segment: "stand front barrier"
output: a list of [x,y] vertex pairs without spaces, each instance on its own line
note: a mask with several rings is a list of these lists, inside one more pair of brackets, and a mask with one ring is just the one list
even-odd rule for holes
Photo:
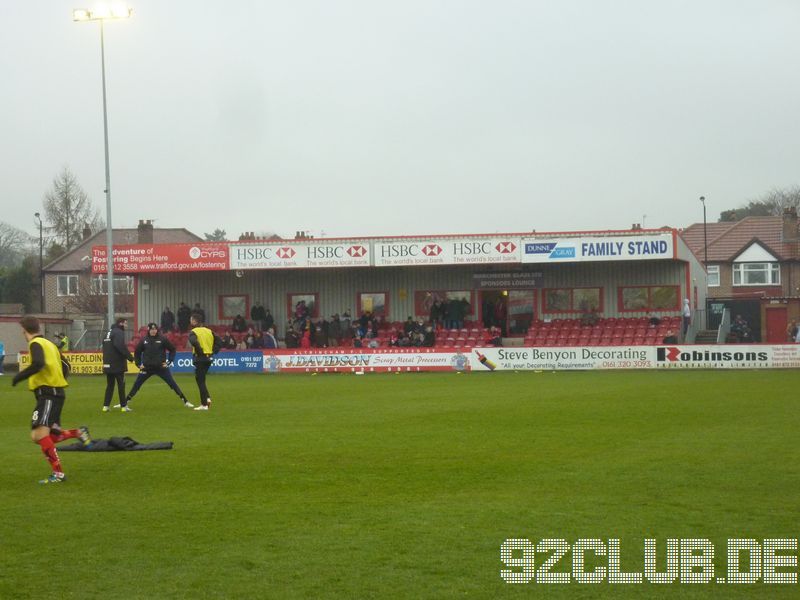
[[[432,348],[398,349],[394,348],[296,349],[224,351],[214,356],[212,369],[216,372],[245,373],[310,373],[433,372],[473,372],[545,370],[648,369],[703,368],[708,369],[755,369],[800,368],[800,345],[736,345],[683,345],[576,347]],[[74,374],[102,374],[102,353],[76,352],[66,354],[72,365]],[[193,373],[191,352],[178,352],[172,370],[176,373]],[[29,353],[20,353],[19,360],[21,370],[30,364]],[[129,362],[128,373],[135,373],[139,370]]]

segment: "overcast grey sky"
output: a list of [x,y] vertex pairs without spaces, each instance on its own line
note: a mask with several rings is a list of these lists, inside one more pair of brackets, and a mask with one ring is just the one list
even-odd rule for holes
[[[139,218],[155,219],[159,227],[185,226],[199,235],[220,226],[233,238],[247,229],[289,235],[300,229],[327,236],[626,228],[646,215],[646,226],[684,226],[703,219],[699,195],[708,197],[709,219],[774,187],[800,184],[800,3],[795,0],[666,0],[494,0],[327,0],[210,2],[175,0],[133,0],[133,18],[105,25],[114,226],[135,226]],[[105,215],[99,25],[72,22],[72,8],[95,6],[78,0],[0,0],[0,120],[0,219],[33,233],[33,218],[55,174],[67,164]]]

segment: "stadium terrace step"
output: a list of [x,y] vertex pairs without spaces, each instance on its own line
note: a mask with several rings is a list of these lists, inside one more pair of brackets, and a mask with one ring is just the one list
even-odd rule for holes
[[705,345],[717,345],[717,330],[702,330],[698,332],[695,338],[695,343]]

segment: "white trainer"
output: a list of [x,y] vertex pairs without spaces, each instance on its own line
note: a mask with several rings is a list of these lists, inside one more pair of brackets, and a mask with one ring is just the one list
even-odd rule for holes
[[207,405],[201,405],[193,408],[196,411],[207,411],[209,410],[209,406]]

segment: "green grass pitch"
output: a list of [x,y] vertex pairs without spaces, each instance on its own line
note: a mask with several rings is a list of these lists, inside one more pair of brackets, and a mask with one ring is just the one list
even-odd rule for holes
[[[624,372],[337,375],[209,375],[214,408],[208,414],[186,410],[159,379],[149,380],[134,401],[135,413],[100,413],[103,379],[73,376],[63,417],[64,426],[89,425],[94,436],[128,435],[142,442],[175,441],[174,451],[61,455],[69,481],[59,486],[38,486],[36,480],[48,474],[48,465],[28,436],[33,397],[23,384],[12,389],[8,377],[0,379],[0,598],[241,598],[523,598],[660,598],[799,597],[798,585],[560,585],[507,585],[501,578],[500,545],[507,538],[621,539],[623,571],[643,571],[643,538],[657,537],[661,551],[667,538],[707,537],[717,545],[716,569],[725,570],[724,543],[731,537],[800,537],[800,487],[798,377],[793,371],[654,371]],[[198,392],[191,376],[176,378],[194,403]]]

